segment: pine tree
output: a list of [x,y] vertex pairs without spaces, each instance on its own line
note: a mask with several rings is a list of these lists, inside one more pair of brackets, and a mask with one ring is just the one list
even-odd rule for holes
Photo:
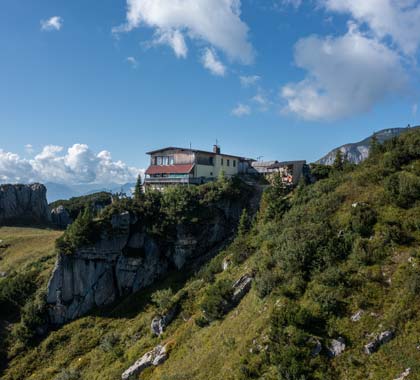
[[376,134],[375,133],[372,137],[370,144],[370,152],[369,154],[372,158],[380,153],[381,153],[381,145],[378,140],[376,136]]
[[337,170],[343,170],[344,166],[344,163],[343,154],[339,148],[336,153],[336,156],[333,164],[333,168]]
[[247,209],[245,208],[242,213],[240,219],[238,229],[238,235],[240,236],[244,236],[249,230],[251,225],[250,220]]
[[137,179],[134,191],[134,199],[137,201],[139,201],[143,199],[143,194],[144,196],[143,190],[142,179],[140,173],[137,178]]

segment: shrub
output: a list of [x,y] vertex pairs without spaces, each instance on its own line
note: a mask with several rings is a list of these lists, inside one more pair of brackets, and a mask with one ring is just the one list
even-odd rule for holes
[[163,314],[167,313],[172,306],[173,304],[173,293],[172,289],[168,288],[169,289],[159,290],[157,291],[152,294],[152,302],[157,306],[158,310],[161,314]]
[[351,214],[351,222],[350,220],[351,227],[354,232],[359,234],[363,237],[367,237],[372,236],[373,228],[377,221],[377,215],[375,211],[371,206],[367,204],[362,203],[356,205],[352,207]]
[[81,378],[80,372],[76,370],[72,369],[64,369],[53,379],[56,380],[80,380]]
[[385,182],[385,189],[392,202],[398,206],[404,208],[408,208],[412,206],[420,197],[420,178],[413,174],[405,172],[399,172],[389,177]]
[[206,318],[210,321],[222,318],[228,309],[231,301],[232,291],[232,286],[230,281],[226,280],[219,280],[208,288],[201,303],[201,307],[204,313]]

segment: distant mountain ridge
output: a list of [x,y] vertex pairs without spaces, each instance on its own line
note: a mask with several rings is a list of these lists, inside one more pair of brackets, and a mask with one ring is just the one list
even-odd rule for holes
[[135,186],[135,183],[118,184],[114,183],[106,184],[91,184],[71,185],[67,185],[50,182],[46,182],[45,185],[47,189],[47,197],[49,204],[58,200],[69,199],[73,197],[77,197],[82,196],[103,192],[108,192],[112,193],[123,192],[130,196],[132,195],[133,190]]
[[379,131],[359,142],[346,144],[334,149],[315,163],[326,165],[332,165],[335,159],[338,149],[343,153],[343,157],[347,158],[348,161],[352,163],[358,164],[365,160],[368,157],[371,141],[374,135],[381,144],[385,141],[398,136],[405,132],[415,129],[420,129],[420,126],[414,126],[416,127],[398,128],[394,128],[386,129]]

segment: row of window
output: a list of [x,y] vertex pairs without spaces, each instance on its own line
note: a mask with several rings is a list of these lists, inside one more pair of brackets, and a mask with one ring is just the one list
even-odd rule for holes
[[174,156],[155,156],[154,158],[153,156],[153,160],[152,164],[155,165],[174,165]]
[[[152,158],[152,165],[174,165],[174,156],[156,156]],[[235,160],[226,159],[226,166],[230,167],[232,161],[233,168],[234,167],[236,167],[236,160],[234,159]],[[213,157],[209,157],[209,163],[210,165],[214,165],[214,159]],[[221,158],[221,166],[224,166],[224,158]]]
[[[229,159],[227,159],[226,162],[226,166],[230,167],[228,166],[230,166],[230,162],[231,160]],[[233,168],[234,167],[236,167],[236,160],[232,160]],[[224,160],[225,159],[221,158],[221,166],[225,165],[224,164]]]

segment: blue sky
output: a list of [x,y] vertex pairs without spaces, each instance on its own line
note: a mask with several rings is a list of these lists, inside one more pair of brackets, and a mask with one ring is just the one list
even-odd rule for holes
[[365,0],[130,0],[125,1],[48,0],[2,0],[0,16],[0,127],[0,181],[55,180],[59,182],[90,182],[124,181],[134,175],[135,169],[147,167],[146,151],[166,145],[189,146],[208,150],[217,139],[226,153],[283,160],[296,159],[316,160],[335,146],[361,139],[378,129],[417,124],[418,55],[420,42],[420,5],[418,0],[373,0],[367,6]]

